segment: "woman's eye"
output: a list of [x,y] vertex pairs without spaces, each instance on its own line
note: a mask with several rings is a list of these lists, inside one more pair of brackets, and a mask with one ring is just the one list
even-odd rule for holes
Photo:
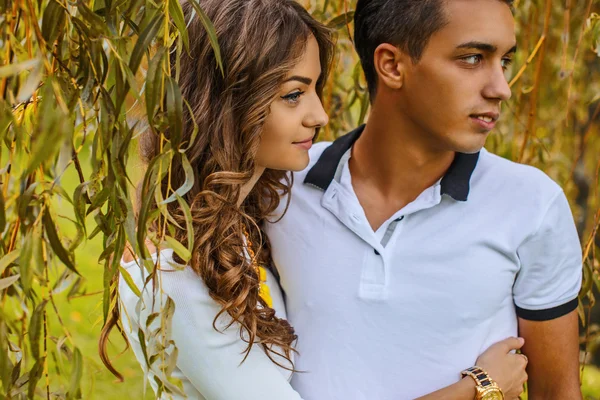
[[482,59],[482,55],[478,54],[474,54],[476,55],[473,55],[462,58],[462,62],[463,61],[467,64],[471,65],[472,66],[478,65],[481,61]]
[[298,103],[301,96],[304,92],[302,91],[297,91],[281,97],[284,100],[290,104],[294,105]]

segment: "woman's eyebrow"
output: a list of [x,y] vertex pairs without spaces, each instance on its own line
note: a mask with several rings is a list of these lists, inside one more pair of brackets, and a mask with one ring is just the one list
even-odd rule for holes
[[312,83],[312,79],[307,77],[299,76],[295,75],[288,78],[283,82],[285,82],[294,81],[292,80],[298,81],[307,85],[309,85]]

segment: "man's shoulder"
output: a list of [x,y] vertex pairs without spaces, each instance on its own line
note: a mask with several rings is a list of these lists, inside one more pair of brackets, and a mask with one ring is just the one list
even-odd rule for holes
[[484,149],[480,158],[481,171],[487,180],[501,185],[504,190],[510,190],[529,195],[540,196],[552,196],[563,189],[556,182],[543,171],[538,168],[533,166],[512,161],[499,155],[490,152]]

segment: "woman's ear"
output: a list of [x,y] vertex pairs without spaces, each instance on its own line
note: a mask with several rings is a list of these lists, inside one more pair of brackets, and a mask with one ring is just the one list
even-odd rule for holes
[[385,86],[393,90],[397,90],[402,87],[405,75],[406,62],[410,62],[409,57],[397,47],[388,43],[381,43],[376,49],[374,53],[374,66],[378,76],[378,84]]

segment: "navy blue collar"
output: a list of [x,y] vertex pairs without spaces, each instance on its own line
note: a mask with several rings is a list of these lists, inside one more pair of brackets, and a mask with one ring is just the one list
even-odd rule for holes
[[[334,177],[339,163],[342,157],[353,145],[363,132],[365,125],[361,126],[334,141],[329,147],[324,150],[316,164],[310,169],[303,183],[312,185],[326,191]],[[441,194],[446,194],[458,201],[466,201],[470,190],[470,178],[476,166],[479,156],[479,152],[474,154],[456,153],[454,160],[443,178],[441,182]]]

